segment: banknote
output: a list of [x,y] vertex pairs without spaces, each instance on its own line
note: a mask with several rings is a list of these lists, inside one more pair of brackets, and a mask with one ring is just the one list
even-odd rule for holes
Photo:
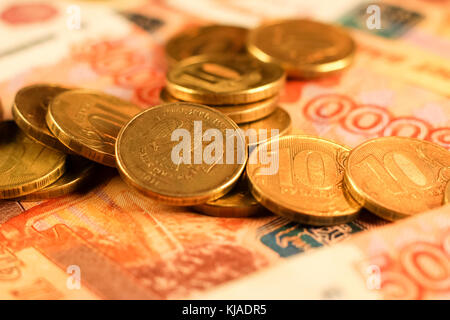
[[235,283],[230,283],[196,298],[205,299],[383,299],[450,299],[450,253],[449,248],[450,226],[450,206],[448,205],[433,211],[379,228],[373,231],[356,235],[350,240],[332,247],[290,259],[284,263]]
[[[319,270],[319,266],[333,265],[340,256],[344,257],[335,268],[343,273],[326,276],[330,286],[318,280],[317,290],[308,297],[390,297],[386,294],[371,290],[361,285],[365,278],[353,265],[372,257],[370,248],[353,244],[357,234],[370,234],[387,223],[363,211],[355,222],[331,227],[309,227],[271,215],[248,219],[215,218],[200,215],[191,209],[166,206],[135,193],[114,175],[86,195],[74,195],[45,202],[0,201],[0,297],[10,299],[80,298],[93,299],[174,299],[194,297],[233,280],[245,280],[250,274],[282,264],[286,258],[297,256],[305,261],[305,270]],[[4,1],[0,6],[0,34],[14,33],[13,41],[0,45],[0,96],[3,118],[11,119],[11,106],[16,92],[25,85],[45,81],[71,86],[96,89],[130,100],[144,108],[158,104],[160,90],[164,86],[167,67],[163,45],[171,36],[188,26],[218,22],[251,26],[271,18],[289,15],[313,17],[346,26],[345,17],[352,21],[359,17],[355,12],[361,1],[338,1],[334,7],[318,0],[317,5],[300,1],[284,1],[286,6],[274,6],[272,1],[242,3],[238,1],[198,1],[188,8],[179,1],[137,1],[119,8],[91,6],[83,2],[29,1]],[[417,23],[405,25],[402,33],[389,38],[348,25],[358,45],[355,62],[349,70],[341,75],[314,81],[288,80],[279,104],[292,116],[294,133],[316,134],[352,147],[372,137],[399,135],[428,139],[450,149],[450,102],[445,17],[447,13],[439,5],[413,1],[406,6],[399,2],[389,1],[389,5],[420,13],[422,17]],[[347,292],[348,286],[330,285],[343,276],[360,291]],[[400,252],[399,246],[391,246],[388,251],[396,260]],[[440,294],[427,292],[414,298],[444,297]],[[80,29],[76,29],[76,11],[80,9]],[[392,234],[404,222],[389,225]],[[426,215],[440,217],[449,212],[439,211]],[[100,16],[104,23],[101,27],[92,22]],[[343,249],[331,251],[341,241]],[[305,255],[313,251],[322,258]]]

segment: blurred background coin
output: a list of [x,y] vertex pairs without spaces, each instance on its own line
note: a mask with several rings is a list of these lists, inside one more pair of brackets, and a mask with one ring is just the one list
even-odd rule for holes
[[349,66],[353,60],[355,49],[355,44],[348,32],[341,28],[336,26],[310,20],[302,19],[296,19],[292,20],[286,20],[276,21],[262,25],[250,31],[247,44],[248,50],[253,56],[265,62],[271,62],[280,64],[286,71],[289,76],[307,79],[327,76],[337,72],[341,71]]
[[219,25],[209,25],[205,26],[192,27],[177,34],[169,40],[165,47],[166,51],[166,55],[170,65],[174,65],[175,63],[191,56],[209,54],[218,54],[222,53],[230,55],[237,54],[242,54],[246,53],[246,43],[248,30],[237,26]]

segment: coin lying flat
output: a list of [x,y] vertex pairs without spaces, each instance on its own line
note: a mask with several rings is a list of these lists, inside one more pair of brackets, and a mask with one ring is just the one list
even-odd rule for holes
[[214,105],[241,104],[254,102],[268,98],[278,93],[283,86],[285,81],[285,74],[283,69],[279,65],[271,63],[263,63],[246,55],[213,55],[209,56],[197,56],[186,59],[175,65],[167,74],[167,89],[170,94],[176,98],[181,100]]
[[[247,156],[244,138],[233,121],[219,112],[209,107],[201,105],[181,102],[162,105],[146,110],[135,117],[122,129],[118,137],[116,146],[117,166],[121,175],[126,182],[148,196],[173,205],[195,205],[219,198],[230,190],[237,181],[244,169]],[[216,144],[205,140],[206,136],[214,133],[214,142],[220,141],[220,135],[225,140],[227,129],[236,132],[233,145],[224,146],[225,142]]]
[[50,103],[46,119],[47,124],[51,132],[66,146],[74,152],[89,159],[108,166],[115,166],[115,144],[116,138],[122,126],[126,124],[133,116],[141,111],[139,107],[131,103],[110,95],[94,91],[86,90],[73,90],[63,93],[55,97]]
[[194,27],[184,31],[176,35],[170,39],[166,46],[166,54],[169,60],[169,64],[173,64],[191,56],[207,54],[214,54],[225,53],[229,55],[236,54],[242,54],[246,52],[247,29],[235,26],[219,25],[207,25],[209,26]]
[[335,26],[309,20],[300,19],[296,20],[286,20],[269,23],[252,30],[249,34],[247,46],[249,52],[254,56],[264,62],[272,62],[280,64],[287,72],[289,76],[304,78],[314,78],[329,75],[347,68],[352,62],[355,50],[355,44],[351,37],[345,30]]
[[66,171],[63,176],[53,183],[35,192],[23,196],[17,199],[19,201],[38,201],[55,198],[72,193],[73,193],[82,188],[94,179],[94,173],[98,170],[100,166],[84,158],[76,156],[69,156],[67,159]]
[[446,186],[444,193],[444,199],[443,203],[446,204],[448,204],[450,201],[450,181],[449,181]]
[[[264,118],[257,121],[241,124],[238,126],[244,131],[247,144],[252,147],[269,139],[285,135],[289,133],[291,129],[291,119],[288,113],[282,108],[278,107],[272,114]],[[278,130],[278,134],[277,132],[272,130]]]
[[54,85],[37,84],[25,87],[18,91],[16,95],[12,110],[13,117],[17,125],[30,137],[48,147],[67,153],[71,153],[71,151],[56,138],[48,129],[45,119],[50,101],[57,95],[68,90],[67,88]]
[[195,206],[194,209],[204,214],[219,217],[227,217],[231,218],[246,217],[257,215],[259,213],[264,212],[264,208],[259,203],[251,194],[248,185],[248,181],[245,173],[239,180],[235,187],[229,192],[220,198]]
[[351,151],[346,166],[345,183],[353,197],[362,205],[375,214],[387,220],[395,220],[423,212],[442,205],[444,185],[450,178],[450,152],[434,143],[416,139],[403,137],[385,137],[370,140],[358,146]]
[[247,166],[250,188],[253,195],[261,204],[274,213],[301,223],[320,226],[338,224],[348,222],[356,218],[361,207],[349,195],[343,187],[344,165],[349,149],[331,141],[315,137],[290,135],[270,140],[257,146],[250,155]]
[[[271,97],[257,102],[245,104],[232,105],[214,106],[214,110],[215,109],[221,112],[229,117],[238,124],[245,123],[258,120],[266,117],[272,113],[277,109],[277,104],[279,100],[279,94]],[[162,89],[160,96],[160,100],[165,103],[174,102],[183,102],[180,100],[175,98],[168,93],[166,89]]]
[[14,198],[34,192],[56,181],[65,172],[65,163],[66,155],[60,152],[54,151],[45,147],[29,138],[18,128],[14,122],[9,121],[0,123],[0,199],[7,199]]

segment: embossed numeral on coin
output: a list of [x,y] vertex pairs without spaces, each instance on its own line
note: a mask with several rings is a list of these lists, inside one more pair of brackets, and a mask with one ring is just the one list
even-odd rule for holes
[[377,179],[379,183],[385,184],[387,190],[394,194],[406,192],[406,188],[427,188],[433,180],[433,174],[431,168],[428,167],[427,163],[418,158],[412,158],[407,155],[400,152],[396,152],[392,151],[385,154],[382,161],[381,161],[372,154],[369,155],[360,162],[355,165],[357,166],[364,167]]

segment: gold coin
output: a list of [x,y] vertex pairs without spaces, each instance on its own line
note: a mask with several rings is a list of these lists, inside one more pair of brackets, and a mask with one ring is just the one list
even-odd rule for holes
[[66,170],[65,174],[55,182],[39,190],[16,199],[19,201],[38,201],[55,198],[75,192],[81,189],[93,181],[95,171],[97,171],[101,168],[97,164],[81,157],[75,156],[69,156],[67,159]]
[[283,70],[279,65],[271,63],[263,63],[249,56],[243,55],[213,55],[209,56],[197,56],[188,58],[175,65],[167,74],[167,89],[170,94],[176,98],[181,100],[214,105],[228,105],[250,103],[268,98],[278,93],[283,86],[285,81],[285,74]]
[[[261,119],[269,115],[274,112],[277,108],[277,104],[279,100],[279,94],[274,96],[257,102],[245,104],[233,105],[214,106],[214,110],[215,109],[223,113],[229,117],[238,124],[243,123],[254,121]],[[163,103],[178,102],[183,102],[180,100],[175,98],[168,93],[166,89],[162,89],[160,95],[160,99]]]
[[166,46],[166,54],[171,65],[186,58],[197,55],[225,53],[229,55],[234,54],[241,54],[246,53],[246,42],[248,30],[240,27],[223,25],[210,25],[199,27],[193,27],[178,34],[169,40]]
[[[282,108],[278,107],[272,114],[264,118],[256,121],[238,125],[244,132],[247,144],[249,147],[253,147],[260,143],[267,141],[269,139],[285,135],[289,133],[291,129],[291,119],[288,113]],[[278,134],[277,132],[272,130],[278,130]]]
[[[233,121],[219,112],[209,107],[196,104],[180,102],[162,105],[146,110],[135,117],[123,128],[119,134],[116,145],[117,165],[119,171],[126,182],[148,196],[173,205],[195,205],[219,198],[230,190],[236,182],[244,169],[247,156],[244,138]],[[234,136],[231,140],[230,129]]]
[[349,149],[331,141],[315,137],[290,135],[270,140],[257,146],[250,155],[247,166],[247,170],[252,194],[266,208],[275,213],[301,223],[318,226],[339,224],[348,222],[356,218],[361,207],[355,202],[343,188],[344,164],[348,155]]
[[440,206],[442,202],[445,183],[450,179],[450,152],[434,143],[416,139],[403,137],[384,137],[370,140],[358,146],[351,151],[346,166],[345,183],[353,197],[362,205],[375,214],[383,218],[391,221],[410,216]]
[[68,90],[68,88],[52,85],[39,84],[25,87],[18,91],[16,95],[12,110],[13,117],[16,123],[29,137],[46,146],[66,153],[71,153],[71,151],[56,138],[48,129],[45,119],[50,101],[57,95]]
[[113,96],[98,92],[87,90],[71,90],[57,96],[51,101],[46,118],[47,124],[51,132],[65,145],[74,152],[96,162],[109,166],[115,166],[115,144],[116,138],[122,126],[126,124],[131,118],[141,110],[138,106]]
[[231,218],[246,217],[257,215],[259,213],[264,212],[264,208],[259,203],[251,194],[248,185],[248,179],[244,173],[234,188],[229,192],[220,198],[195,206],[194,209],[204,214],[219,217],[227,217]]
[[442,203],[447,204],[450,202],[450,181],[449,181],[446,186],[444,196],[444,202]]
[[343,29],[339,27],[310,20],[299,19],[297,20],[289,20],[277,21],[267,24],[262,25],[249,33],[247,48],[252,55],[264,62],[272,62],[280,64],[287,72],[289,76],[304,78],[314,78],[329,75],[347,68],[351,63],[353,59],[355,50],[355,43],[348,33]]
[[14,198],[34,192],[56,181],[65,172],[65,154],[47,148],[29,138],[18,128],[14,122],[10,121],[0,123],[0,199],[7,199]]

